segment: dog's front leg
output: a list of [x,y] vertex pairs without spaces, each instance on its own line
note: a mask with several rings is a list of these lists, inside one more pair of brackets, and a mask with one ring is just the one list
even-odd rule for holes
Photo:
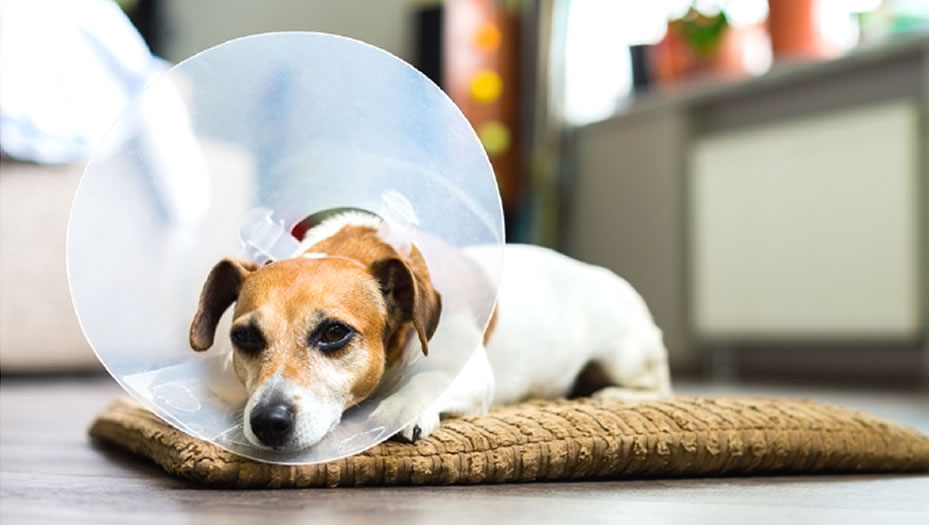
[[394,436],[397,440],[413,442],[426,437],[439,427],[442,417],[456,417],[486,414],[492,401],[494,392],[494,377],[484,348],[481,344],[472,354],[459,373],[450,382],[447,372],[436,370],[421,371],[409,379],[405,385],[382,401],[372,416],[376,418],[393,419],[409,412],[410,408],[420,403],[427,394],[435,391],[438,384],[449,384],[441,395],[420,411],[418,416]]
[[396,436],[399,440],[413,442],[426,437],[438,428],[443,417],[458,417],[483,415],[487,413],[494,395],[494,376],[484,348],[482,344],[472,354],[459,373],[444,392],[412,423],[403,428]]
[[[484,346],[480,343],[483,330],[474,323],[473,317],[468,311],[460,314],[448,314],[443,319],[430,344],[435,350],[427,356],[419,358],[418,367],[412,367],[406,364],[399,364],[396,370],[402,374],[412,373],[403,386],[382,400],[371,416],[384,421],[410,420],[395,436],[399,440],[414,441],[426,437],[439,427],[441,416],[480,415],[486,413],[494,397],[494,376]],[[468,357],[460,371],[454,372],[457,352],[466,351],[461,346],[463,341],[478,341],[477,346]],[[385,388],[391,388],[389,380],[384,383]],[[436,392],[442,392],[438,397],[432,398]]]

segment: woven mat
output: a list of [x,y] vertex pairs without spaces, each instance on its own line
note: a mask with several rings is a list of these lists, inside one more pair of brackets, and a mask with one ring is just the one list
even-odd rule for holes
[[911,429],[854,410],[803,400],[736,397],[732,398],[677,398],[669,401],[632,404],[588,399],[536,402],[500,408],[483,417],[447,420],[429,438],[414,444],[387,442],[358,455],[321,465],[283,466],[250,461],[176,430],[133,401],[119,399],[101,413],[90,428],[91,436],[153,460],[168,472],[203,484],[248,488],[496,483],[557,480],[729,475],[771,473],[880,472],[929,472],[929,438]]

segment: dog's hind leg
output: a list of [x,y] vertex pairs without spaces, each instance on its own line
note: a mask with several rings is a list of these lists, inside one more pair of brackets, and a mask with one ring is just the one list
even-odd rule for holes
[[672,396],[671,381],[666,348],[663,343],[661,331],[656,326],[641,326],[636,330],[617,339],[597,361],[612,385],[597,391],[592,397],[633,401],[655,400]]

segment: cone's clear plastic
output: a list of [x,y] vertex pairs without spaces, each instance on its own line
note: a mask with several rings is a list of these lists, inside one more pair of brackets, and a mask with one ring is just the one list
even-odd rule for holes
[[[502,259],[503,219],[496,181],[484,151],[466,119],[442,91],[418,71],[387,52],[355,40],[321,33],[268,33],[230,41],[185,60],[145,89],[115,124],[88,165],[73,203],[69,226],[67,260],[72,298],[84,333],[104,366],[132,396],[177,428],[238,454],[262,461],[291,464],[327,461],[357,453],[386,439],[412,421],[438,397],[479,344],[495,303],[499,274],[473,279],[459,269],[468,264],[465,252],[471,246],[495,246]],[[384,232],[396,246],[414,244],[423,252],[436,288],[443,296],[443,313],[426,358],[412,347],[403,358],[406,372],[399,384],[347,411],[340,422],[320,443],[301,451],[283,453],[251,446],[243,436],[241,422],[246,393],[231,369],[227,336],[229,311],[217,331],[215,346],[200,354],[188,347],[188,330],[205,276],[216,262],[227,255],[275,260],[292,254],[295,240],[282,235],[310,214],[335,208],[358,208],[385,218]],[[388,411],[378,409],[424,368],[439,369],[419,400]]]

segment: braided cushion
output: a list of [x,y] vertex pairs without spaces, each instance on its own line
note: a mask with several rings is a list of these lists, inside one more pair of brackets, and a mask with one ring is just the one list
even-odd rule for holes
[[487,416],[447,420],[429,438],[413,444],[386,442],[363,453],[325,464],[292,466],[266,464],[245,459],[178,431],[133,401],[118,399],[97,417],[90,430],[92,437],[149,458],[173,474],[205,484],[244,488],[311,487],[494,483],[558,480],[688,476],[710,476],[771,473],[882,472],[929,471],[929,438],[916,431],[854,410],[804,400],[722,397],[718,398],[676,398],[668,401],[636,403],[588,399],[531,402],[495,409]]

